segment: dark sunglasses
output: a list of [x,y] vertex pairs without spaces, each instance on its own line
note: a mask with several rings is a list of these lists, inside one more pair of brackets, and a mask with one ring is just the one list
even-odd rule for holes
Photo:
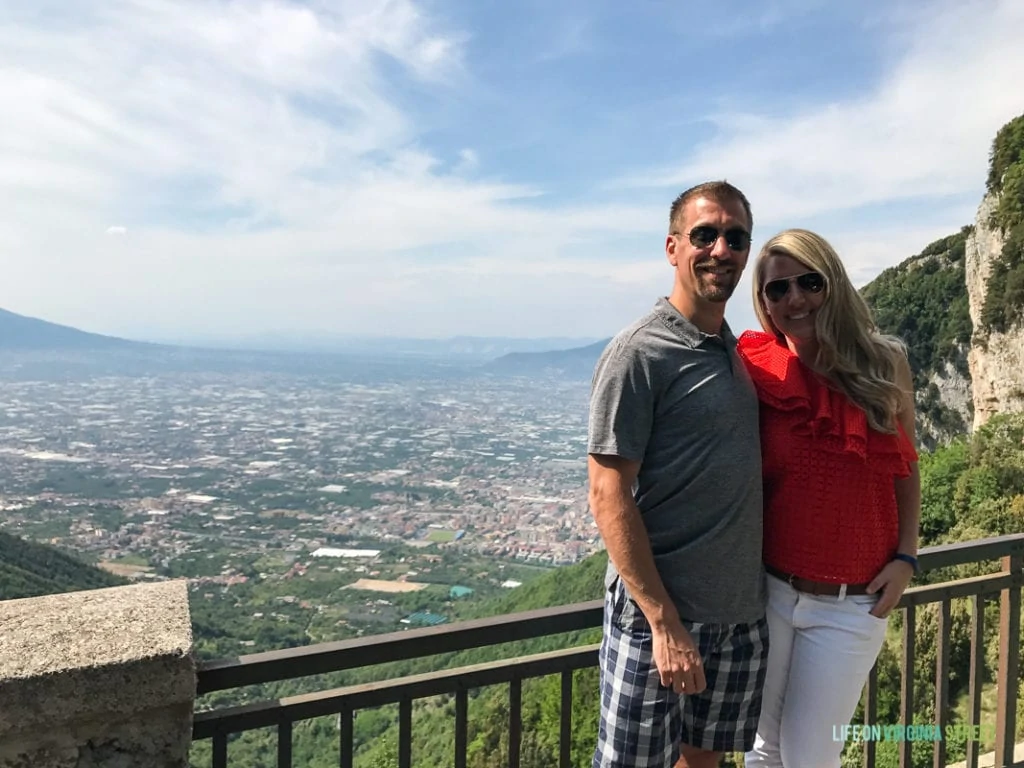
[[763,287],[763,291],[766,298],[773,303],[779,302],[788,294],[791,283],[795,282],[802,292],[814,294],[820,293],[826,285],[825,277],[820,273],[812,271],[795,276],[773,280],[766,283]]
[[[710,225],[703,225],[695,227],[687,233],[690,243],[696,248],[706,248],[714,245],[720,236],[724,236],[728,249],[735,251],[742,251],[749,247],[752,235],[743,229],[738,227],[722,231]],[[680,232],[672,232],[673,235],[680,236]]]

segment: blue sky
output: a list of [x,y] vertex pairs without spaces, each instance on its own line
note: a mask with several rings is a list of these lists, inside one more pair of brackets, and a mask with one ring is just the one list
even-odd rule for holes
[[[272,334],[603,336],[613,333],[670,291],[672,274],[662,252],[669,202],[681,189],[706,179],[726,177],[747,191],[755,211],[754,247],[783,226],[811,226],[834,242],[858,284],[972,220],[983,191],[989,147],[998,127],[1024,111],[1024,4],[1016,0],[679,2],[324,1],[128,0],[77,3],[0,3],[0,176],[1,307],[99,332],[154,339],[225,339]],[[736,329],[754,325],[746,280],[727,312]]]

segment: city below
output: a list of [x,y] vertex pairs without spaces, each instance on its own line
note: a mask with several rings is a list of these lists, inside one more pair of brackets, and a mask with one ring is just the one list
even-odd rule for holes
[[[0,402],[1,530],[69,550],[113,573],[132,579],[185,577],[210,600],[227,600],[252,620],[272,615],[303,628],[298,643],[397,628],[403,624],[445,621],[443,604],[471,594],[506,591],[546,568],[580,561],[602,546],[586,506],[585,467],[587,381],[565,377],[504,377],[406,362],[394,374],[286,373],[279,370],[182,370],[153,375],[111,375],[6,381]],[[244,645],[263,645],[240,633]]]

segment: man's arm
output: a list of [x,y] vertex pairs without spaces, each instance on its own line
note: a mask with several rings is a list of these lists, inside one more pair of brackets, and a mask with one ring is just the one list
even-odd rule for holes
[[674,688],[677,692],[700,693],[706,686],[700,654],[691,637],[687,632],[656,568],[648,536],[632,494],[632,488],[641,463],[615,456],[591,454],[588,459],[590,508],[611,560],[631,595],[650,624],[653,638],[653,657],[664,686]]

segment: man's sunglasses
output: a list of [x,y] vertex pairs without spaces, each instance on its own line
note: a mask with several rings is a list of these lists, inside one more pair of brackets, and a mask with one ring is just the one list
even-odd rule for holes
[[763,288],[764,295],[770,302],[775,303],[780,302],[788,293],[791,285],[794,281],[802,292],[814,294],[820,293],[826,285],[825,277],[820,273],[812,271],[795,276],[773,280],[766,283]]
[[[743,229],[738,227],[722,231],[710,225],[696,226],[686,234],[694,247],[703,248],[713,246],[720,236],[724,236],[728,249],[735,251],[742,251],[749,247],[752,235]],[[672,232],[673,235],[680,236],[680,232]]]

